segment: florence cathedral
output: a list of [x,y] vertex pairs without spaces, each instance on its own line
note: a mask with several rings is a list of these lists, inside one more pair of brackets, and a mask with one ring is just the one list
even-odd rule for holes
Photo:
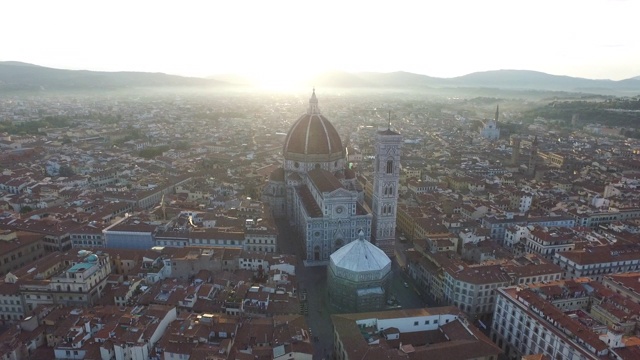
[[403,137],[389,127],[376,133],[372,204],[364,203],[364,192],[356,180],[356,173],[347,166],[345,148],[337,131],[328,119],[321,114],[314,89],[309,102],[308,110],[290,128],[284,141],[282,166],[271,173],[263,192],[263,200],[270,204],[275,218],[287,218],[303,245],[305,265],[319,264],[327,265],[331,254],[345,245],[362,237],[378,246],[388,254],[392,254],[395,236],[400,152]]

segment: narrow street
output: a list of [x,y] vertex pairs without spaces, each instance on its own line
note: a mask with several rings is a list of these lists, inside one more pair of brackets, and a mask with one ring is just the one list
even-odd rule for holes
[[296,274],[300,293],[306,293],[307,308],[306,319],[312,333],[311,337],[314,347],[314,359],[319,359],[328,358],[333,348],[333,333],[330,315],[330,307],[328,303],[328,298],[326,274],[326,267],[322,266],[314,267],[305,267],[302,263],[303,255],[302,253],[303,249],[301,244],[297,242],[295,236],[286,220],[279,220],[277,224],[279,231],[278,243],[280,248],[280,252],[297,255],[300,261]]

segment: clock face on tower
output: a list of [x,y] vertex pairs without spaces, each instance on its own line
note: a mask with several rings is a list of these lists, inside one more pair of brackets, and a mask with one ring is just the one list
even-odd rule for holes
[[337,214],[341,214],[344,210],[344,207],[342,206],[338,206],[335,211],[336,211]]

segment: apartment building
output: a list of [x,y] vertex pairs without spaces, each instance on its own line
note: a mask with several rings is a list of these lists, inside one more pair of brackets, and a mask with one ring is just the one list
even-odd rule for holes
[[602,282],[604,286],[613,291],[636,303],[640,304],[640,272],[631,272],[625,273],[607,275],[604,276]]
[[4,275],[10,271],[15,270],[31,262],[43,257],[45,255],[44,240],[44,235],[27,232],[11,230],[0,230],[0,275]]
[[111,263],[108,254],[100,253],[93,254],[85,250],[81,250],[77,254],[61,253],[52,253],[44,257],[40,261],[5,275],[5,284],[16,284],[23,299],[22,305],[25,312],[30,312],[39,305],[58,304],[73,306],[88,306],[93,304],[101,297],[102,291],[106,285],[107,278],[111,273]]
[[523,355],[540,354],[545,355],[552,359],[591,359],[596,360],[609,354],[609,346],[614,347],[620,346],[622,342],[622,334],[605,328],[602,333],[597,333],[574,317],[567,315],[560,309],[539,296],[530,289],[523,289],[516,287],[505,287],[497,290],[497,296],[495,313],[491,327],[491,338],[505,353],[508,359],[520,359]]
[[496,289],[510,285],[512,280],[508,274],[504,272],[499,265],[495,265],[466,267],[463,265],[457,265],[456,269],[446,268],[444,274],[444,296],[447,303],[452,304],[473,318],[486,318],[490,317],[494,309]]
[[585,277],[589,277],[599,281],[606,275],[640,270],[640,244],[624,244],[622,245],[614,245],[591,247],[581,250],[568,251],[556,253],[554,257],[554,263],[560,266],[564,271],[564,279],[571,279]]
[[567,216],[541,216],[537,217],[507,214],[502,216],[487,216],[482,219],[482,226],[489,229],[491,238],[502,244],[504,242],[506,229],[510,226],[517,225],[534,225],[552,227],[573,227],[576,223],[575,219]]
[[575,247],[576,237],[574,233],[571,229],[564,227],[552,227],[532,226],[526,234],[525,246],[527,253],[536,253],[548,259],[552,259],[554,254],[561,251],[572,251]]

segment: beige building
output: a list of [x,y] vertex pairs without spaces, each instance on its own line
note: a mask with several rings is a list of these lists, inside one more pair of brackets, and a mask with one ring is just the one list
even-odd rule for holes
[[102,296],[102,292],[106,285],[107,278],[111,273],[111,265],[108,253],[93,254],[85,250],[81,250],[76,254],[51,253],[32,265],[26,266],[5,275],[5,283],[12,284],[17,284],[24,301],[24,312],[30,312],[39,305],[50,304],[60,304],[70,306],[91,306]]
[[501,268],[499,265],[494,265],[467,267],[463,265],[458,265],[453,268],[449,267],[444,269],[444,295],[447,303],[452,304],[470,316],[478,318],[483,318],[490,317],[494,310],[495,296],[497,289],[511,284],[511,278]]
[[639,304],[640,304],[640,272],[632,272],[628,273],[615,274],[604,276],[602,282],[605,287]]
[[249,251],[256,251],[261,252],[274,253],[278,251],[278,246],[277,241],[278,233],[277,228],[273,225],[272,221],[263,221],[259,222],[249,219],[247,219],[245,231],[244,250]]
[[44,235],[21,231],[7,230],[0,230],[0,275],[4,275],[36,260],[45,256],[44,239]]

